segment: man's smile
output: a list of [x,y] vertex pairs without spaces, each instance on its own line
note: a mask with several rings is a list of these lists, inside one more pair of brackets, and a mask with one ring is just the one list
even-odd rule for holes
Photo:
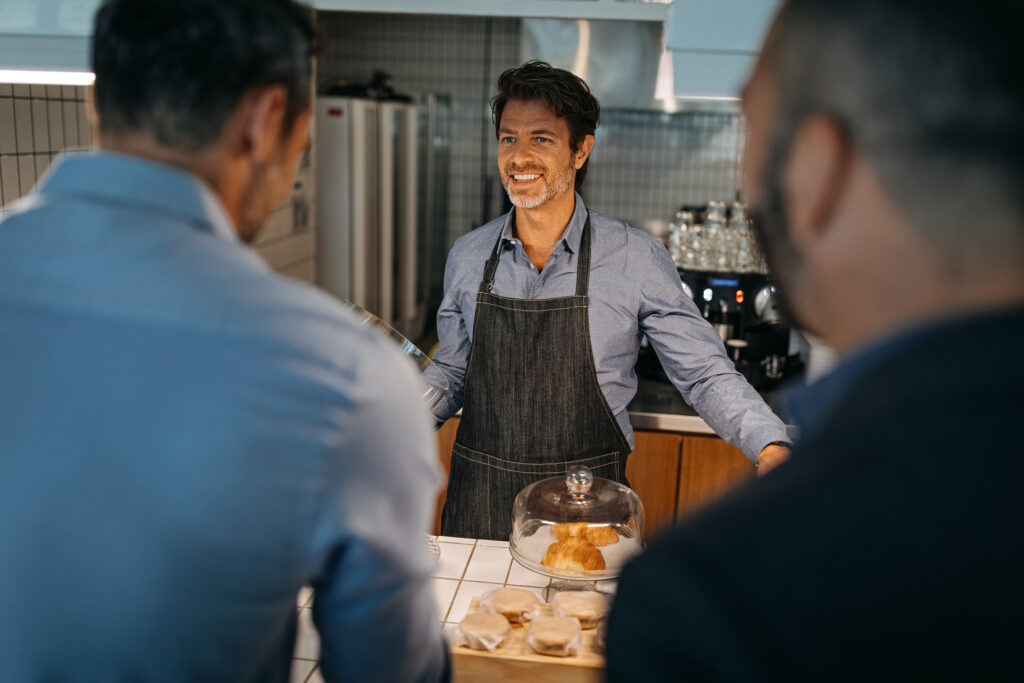
[[531,181],[536,179],[540,177],[540,174],[513,174],[513,177],[516,181],[521,182]]

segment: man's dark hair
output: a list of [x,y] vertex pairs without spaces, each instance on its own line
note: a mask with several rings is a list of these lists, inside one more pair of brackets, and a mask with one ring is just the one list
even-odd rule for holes
[[766,195],[765,212],[777,214],[764,228],[776,232],[785,228],[784,209],[777,185],[794,133],[806,115],[823,114],[836,121],[877,174],[898,207],[928,239],[952,259],[1013,251],[1024,257],[1024,99],[1019,32],[1024,23],[1024,3],[1002,0],[979,0],[953,3],[930,0],[786,0],[766,45],[763,60],[777,87],[779,107],[763,178]]
[[151,134],[158,142],[172,148],[193,151],[207,146],[217,140],[230,114],[249,90],[279,83],[289,92],[284,131],[289,131],[297,115],[310,105],[313,32],[309,10],[292,0],[106,0],[96,14],[92,48],[92,63],[95,74],[94,97],[101,132],[115,135],[136,132]]
[[[503,72],[497,82],[498,92],[491,100],[492,117],[496,134],[499,138],[502,112],[509,101],[539,101],[552,108],[556,116],[566,120],[570,135],[570,147],[574,152],[578,150],[585,137],[595,133],[600,114],[599,103],[583,80],[571,72],[556,68],[543,61],[532,60]],[[589,163],[589,158],[575,174],[575,188],[579,189],[585,179]]]

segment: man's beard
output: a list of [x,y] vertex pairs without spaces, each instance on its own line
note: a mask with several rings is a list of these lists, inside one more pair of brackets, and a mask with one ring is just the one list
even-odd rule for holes
[[281,186],[281,174],[284,170],[284,165],[277,158],[258,165],[254,168],[251,181],[245,191],[238,230],[240,240],[247,244],[253,243],[263,228],[267,219],[281,203],[275,198],[279,195],[275,190]]
[[797,314],[788,288],[794,281],[792,275],[801,267],[796,248],[789,238],[787,211],[779,180],[792,136],[783,137],[777,135],[772,143],[761,179],[762,199],[760,204],[750,206],[748,212],[758,245],[764,254],[771,277],[777,285],[780,308],[787,322],[800,329],[814,332]]
[[531,209],[539,207],[551,200],[562,196],[572,189],[575,181],[575,167],[571,160],[569,166],[563,171],[555,173],[549,182],[548,175],[542,175],[542,185],[535,194],[521,193],[515,193],[509,189],[514,182],[512,175],[532,172],[518,169],[507,170],[502,180],[504,188],[512,204],[518,208]]

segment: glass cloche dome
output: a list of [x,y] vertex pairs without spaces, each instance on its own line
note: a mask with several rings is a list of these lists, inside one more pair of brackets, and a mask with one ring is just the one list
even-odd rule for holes
[[396,343],[406,357],[410,358],[416,365],[421,374],[421,397],[428,409],[432,409],[446,394],[450,388],[444,376],[439,371],[435,371],[434,365],[429,356],[423,352],[419,348],[391,326],[372,313],[346,300],[340,300],[344,306],[357,316],[361,325],[366,325],[376,328]]
[[588,468],[577,466],[569,469],[566,475],[542,480],[525,487],[517,496],[514,506],[513,530],[510,539],[510,550],[514,558],[528,569],[554,578],[592,581],[616,578],[628,559],[643,550],[644,512],[640,499],[629,487],[614,481],[594,476]]

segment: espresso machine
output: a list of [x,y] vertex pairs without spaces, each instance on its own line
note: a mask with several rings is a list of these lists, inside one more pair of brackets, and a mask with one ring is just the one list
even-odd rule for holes
[[[693,301],[703,316],[717,331],[737,368],[757,390],[766,391],[803,371],[803,363],[798,353],[791,353],[791,327],[782,314],[778,292],[756,246],[743,204],[712,201],[705,206],[682,206],[670,227],[668,248],[677,266],[684,291]],[[636,365],[639,376],[666,381],[666,376],[654,351],[645,341]]]

